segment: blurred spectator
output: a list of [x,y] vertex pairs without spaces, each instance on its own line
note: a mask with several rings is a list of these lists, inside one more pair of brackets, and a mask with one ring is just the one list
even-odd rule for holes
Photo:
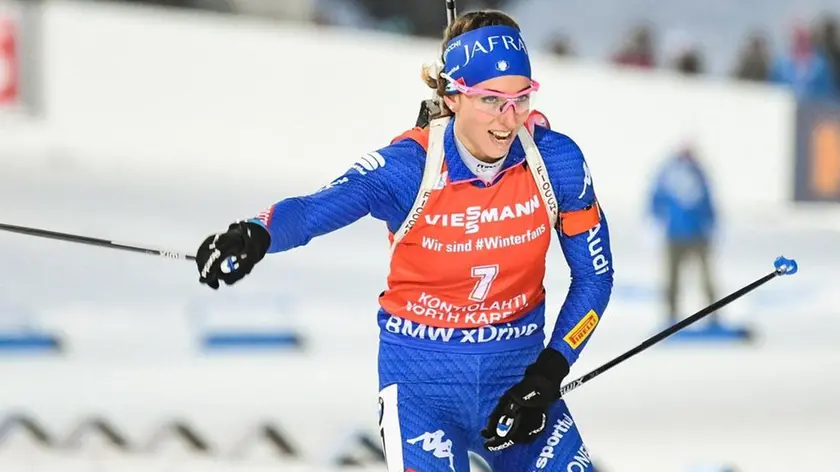
[[735,69],[733,72],[734,77],[741,80],[765,82],[769,80],[771,64],[772,61],[767,38],[763,33],[756,31],[749,35],[738,57]]
[[704,73],[705,69],[700,51],[696,48],[691,48],[680,53],[674,60],[673,66],[675,70],[686,75],[696,75]]
[[567,35],[563,34],[555,34],[550,41],[548,45],[548,50],[555,55],[560,56],[569,56],[573,55],[573,52],[570,39]]
[[612,58],[613,62],[620,65],[645,68],[653,68],[656,64],[653,43],[653,34],[650,28],[646,25],[639,25],[632,30],[626,42],[623,46]]
[[[716,300],[716,290],[712,278],[710,263],[710,249],[712,236],[716,223],[716,213],[707,176],[690,145],[685,145],[671,158],[666,161],[656,176],[651,197],[650,209],[654,218],[664,229],[667,241],[665,255],[667,279],[666,298],[668,319],[672,324],[680,320],[679,312],[680,276],[684,265],[694,259],[699,263],[703,289],[710,305]],[[713,323],[717,323],[717,314],[711,314],[710,319]]]
[[790,54],[779,57],[772,68],[771,77],[772,82],[785,85],[791,88],[797,99],[823,99],[832,97],[836,95],[835,78],[825,54],[814,46],[812,34],[807,28],[801,25],[793,27],[790,46]]
[[314,0],[314,5],[313,22],[320,25],[335,26],[339,27],[365,29],[373,29],[374,26],[370,17],[364,9],[359,4],[357,0]]
[[699,45],[685,30],[673,30],[666,35],[664,43],[664,57],[667,67],[671,69],[686,75],[696,75],[704,73],[705,69]]
[[834,78],[834,86],[836,91],[840,91],[840,36],[838,33],[838,25],[836,17],[829,15],[823,15],[816,27],[814,42],[817,49],[821,50],[824,54],[830,66],[831,71]]

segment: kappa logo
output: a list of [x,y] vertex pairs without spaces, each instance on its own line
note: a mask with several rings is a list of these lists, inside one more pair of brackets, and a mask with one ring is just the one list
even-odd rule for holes
[[592,186],[592,179],[590,170],[585,161],[583,164],[584,176],[583,183],[583,187],[582,191],[578,197],[578,199],[582,199],[586,193],[587,188]]
[[385,438],[384,424],[383,422],[385,411],[385,400],[379,395],[378,402],[379,405],[378,410],[379,415],[378,422],[380,438],[382,446],[383,454],[387,455],[387,442]]
[[421,441],[423,442],[420,444],[424,451],[432,453],[436,458],[443,459],[448,459],[450,469],[454,472],[454,456],[452,450],[452,440],[444,440],[445,433],[441,429],[432,433],[427,432],[413,439],[406,440],[408,444],[414,445]]

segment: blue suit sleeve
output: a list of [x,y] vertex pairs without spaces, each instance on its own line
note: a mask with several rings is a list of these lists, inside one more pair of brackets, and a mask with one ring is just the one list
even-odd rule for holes
[[422,164],[415,159],[417,154],[416,143],[404,141],[364,155],[340,177],[310,195],[291,197],[279,201],[250,221],[260,224],[268,230],[271,236],[271,242],[268,252],[273,253],[285,251],[308,244],[314,238],[338,230],[370,214],[374,218],[385,221],[392,232],[399,227],[408,212],[413,201],[410,197],[419,185],[422,168],[418,169]]
[[605,312],[611,295],[613,284],[613,264],[608,224],[605,214],[596,198],[591,175],[581,150],[570,138],[553,132],[541,147],[552,184],[558,199],[561,215],[589,211],[591,216],[597,210],[598,219],[589,228],[570,236],[558,226],[556,230],[565,260],[570,270],[571,280],[569,289],[549,339],[548,346],[562,353],[571,367],[587,344]]

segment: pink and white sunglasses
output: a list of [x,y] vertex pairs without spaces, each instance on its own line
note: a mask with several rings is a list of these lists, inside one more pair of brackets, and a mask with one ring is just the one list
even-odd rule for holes
[[540,85],[537,81],[531,80],[531,85],[527,88],[515,94],[508,94],[476,87],[467,86],[462,79],[454,80],[447,74],[441,71],[440,76],[447,80],[458,92],[467,96],[478,97],[477,104],[478,109],[495,116],[501,115],[508,109],[513,107],[516,114],[527,113],[531,107],[531,94],[539,90]]

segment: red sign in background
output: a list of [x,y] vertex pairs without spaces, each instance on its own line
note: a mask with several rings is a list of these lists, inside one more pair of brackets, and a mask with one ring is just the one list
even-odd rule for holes
[[0,14],[0,107],[7,105],[15,104],[18,100],[19,86],[19,68],[18,31],[17,26],[14,20]]

